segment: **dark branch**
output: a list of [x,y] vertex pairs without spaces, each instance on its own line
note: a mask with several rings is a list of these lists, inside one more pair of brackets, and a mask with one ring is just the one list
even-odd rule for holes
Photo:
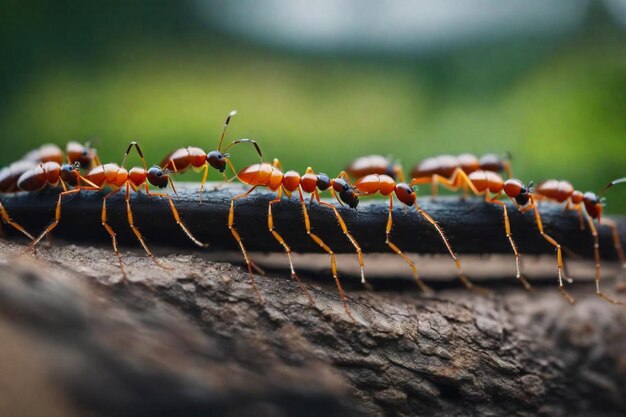
[[[434,202],[427,197],[419,197],[420,205],[443,227],[457,253],[512,253],[505,235],[501,207],[486,203],[481,199],[462,200],[458,197],[441,197]],[[235,242],[227,227],[227,220],[230,198],[246,190],[239,186],[224,186],[220,189],[211,191],[212,184],[207,185],[203,206],[199,205],[198,184],[178,183],[177,188],[179,197],[174,200],[186,224],[199,239],[211,244],[211,249],[236,249]],[[110,241],[109,237],[100,223],[103,193],[84,192],[66,199],[63,205],[61,224],[53,234],[73,241]],[[139,193],[132,196],[132,205],[137,225],[150,243],[186,247],[194,247],[175,223],[166,200]],[[267,227],[267,202],[276,195],[259,189],[247,198],[236,202],[235,226],[243,237],[248,250],[278,252],[282,250],[269,233]],[[363,198],[357,211],[339,207],[351,231],[365,252],[389,252],[383,235],[387,218],[387,200],[370,200]],[[445,248],[432,226],[411,208],[405,209],[396,201],[394,215],[393,241],[405,251],[420,253],[445,253]],[[577,214],[572,211],[563,212],[561,205],[542,203],[540,209],[547,232],[578,255],[589,258],[593,255],[593,243],[589,232],[580,230]],[[46,191],[39,194],[4,196],[3,202],[10,214],[31,232],[37,233],[53,220],[56,191]],[[320,251],[319,246],[306,236],[301,208],[295,195],[274,206],[276,228],[295,251]],[[555,250],[539,235],[532,213],[520,214],[513,205],[509,204],[513,236],[523,254],[551,254]],[[327,241],[335,252],[353,252],[353,248],[341,232],[331,211],[314,203],[309,206],[314,232]],[[136,245],[136,240],[128,226],[122,192],[108,202],[109,218],[122,243]],[[609,227],[600,227],[602,258],[615,259]],[[620,222],[622,240],[626,234],[626,225]]]

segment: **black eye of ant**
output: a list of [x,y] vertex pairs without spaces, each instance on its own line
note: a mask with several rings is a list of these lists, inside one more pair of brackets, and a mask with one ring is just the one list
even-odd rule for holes
[[162,173],[164,172],[160,171],[155,174],[159,177],[160,177],[164,174]]
[[220,153],[218,156],[218,159],[222,159],[223,157]]

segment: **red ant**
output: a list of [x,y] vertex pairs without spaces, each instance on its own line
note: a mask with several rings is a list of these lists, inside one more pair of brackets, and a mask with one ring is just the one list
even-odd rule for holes
[[[34,162],[22,160],[14,163],[0,170],[0,194],[11,194],[20,191],[18,184],[18,180],[23,174],[36,166]],[[16,222],[12,220],[1,201],[0,202],[0,214],[3,220],[14,228],[22,233],[32,241],[35,238],[20,225]]]
[[514,252],[516,261],[516,277],[522,282],[526,289],[530,289],[530,286],[521,273],[519,264],[520,256],[519,252],[511,234],[509,218],[506,204],[498,199],[505,193],[522,213],[533,209],[538,230],[541,236],[548,242],[555,247],[557,254],[558,277],[559,289],[563,295],[571,304],[575,301],[564,288],[563,281],[563,268],[562,247],[557,241],[545,232],[539,212],[535,203],[535,197],[530,187],[523,184],[520,180],[512,178],[504,181],[501,176],[492,171],[479,170],[466,174],[461,168],[457,168],[449,179],[436,174],[432,176],[412,179],[411,185],[430,183],[437,181],[446,187],[455,191],[462,187],[471,190],[473,194],[479,196],[484,195],[486,202],[501,206],[503,211],[506,235]]
[[62,151],[57,145],[51,144],[46,144],[24,155],[23,160],[40,163],[51,162],[55,162],[60,165],[66,160],[69,164],[79,163],[81,169],[89,169],[100,164],[100,162],[95,149],[90,147],[89,143],[81,144],[75,141],[69,141],[66,146],[65,156]]
[[[593,220],[597,220],[599,226],[602,224],[611,228],[612,232],[614,247],[619,257],[623,267],[626,268],[626,259],[621,244],[617,226],[612,220],[604,218],[601,223],[601,215],[603,210],[604,200],[599,197],[610,188],[615,185],[626,182],[626,178],[621,178],[612,181],[597,194],[590,192],[582,192],[574,189],[572,184],[566,181],[561,181],[552,179],[544,181],[538,185],[535,191],[538,199],[544,199],[554,201],[560,203],[566,202],[565,210],[574,210],[578,212],[581,225],[581,229],[584,229],[583,217],[586,218],[590,231],[594,239],[594,249],[596,294],[607,301],[614,304],[625,304],[625,302],[616,300],[603,293],[600,288],[601,271],[599,245],[599,236]],[[585,214],[583,216],[583,206]]]
[[[441,155],[424,159],[413,168],[410,173],[410,178],[416,178],[431,177],[432,192],[432,196],[436,197],[438,193],[438,183],[437,178],[442,177],[450,179],[458,168],[467,174],[480,170],[498,173],[505,172],[508,178],[512,177],[510,158],[508,153],[503,156],[491,153],[486,154],[479,158],[472,154],[465,153],[457,156],[449,155]],[[468,192],[464,187],[464,195]]]
[[199,147],[193,147],[181,148],[170,153],[161,163],[161,167],[175,173],[184,172],[190,168],[197,170],[203,170],[200,191],[200,204],[202,204],[202,195],[205,183],[208,175],[209,165],[219,171],[223,175],[227,182],[229,181],[224,172],[228,163],[233,173],[237,174],[229,158],[229,154],[225,152],[233,146],[240,143],[251,143],[255,148],[262,160],[262,154],[260,148],[254,140],[248,139],[241,139],[234,141],[225,148],[223,153],[221,150],[226,131],[231,119],[237,113],[234,109],[228,115],[225,121],[217,150],[214,150],[207,153]]
[[[77,165],[64,165],[60,172],[61,184],[64,190],[60,195],[57,203],[54,222],[45,229],[41,234],[30,246],[33,247],[48,233],[52,231],[58,224],[61,218],[61,205],[63,196],[79,192],[81,188],[80,180],[90,185],[81,189],[89,190],[102,190],[106,185],[114,189],[103,198],[101,221],[104,227],[111,237],[115,254],[117,256],[124,279],[127,277],[117,246],[116,234],[107,222],[106,207],[106,200],[118,192],[124,187],[126,191],[126,199],[127,214],[129,225],[147,254],[157,265],[161,266],[148,247],[139,231],[135,225],[130,204],[130,190],[137,191],[144,185],[147,196],[164,197],[168,199],[174,219],[189,238],[197,245],[203,247],[207,246],[196,239],[182,221],[171,197],[166,193],[152,193],[149,188],[149,184],[165,189],[170,184],[175,194],[176,192],[172,181],[167,171],[157,166],[148,169],[145,159],[139,145],[135,142],[131,142],[127,149],[121,166],[114,163],[99,165],[89,171],[84,177],[77,172]],[[33,185],[28,189],[33,191],[46,185],[46,181],[53,184],[54,177],[50,176],[49,170],[45,169],[46,163],[41,165],[46,175],[30,175],[24,180]],[[128,170],[124,167],[128,156],[134,146],[142,160],[143,168],[137,167]],[[67,191],[65,182],[77,188]]]
[[[408,207],[414,206],[417,212],[432,225],[440,236],[455,264],[461,281],[468,289],[476,289],[483,290],[474,285],[467,277],[462,270],[460,261],[453,250],[442,229],[434,219],[418,205],[416,194],[411,186],[403,182],[397,182],[391,177],[385,174],[370,174],[360,178],[356,181],[355,188],[360,195],[374,195],[378,193],[384,196],[389,196],[389,210],[388,219],[385,231],[386,237],[386,243],[396,254],[400,255],[413,271],[414,278],[422,291],[427,291],[428,287],[424,284],[419,275],[415,264],[403,251],[390,240],[390,236],[393,225],[393,196]],[[343,176],[347,179],[347,173],[343,172]]]
[[231,204],[229,213],[228,226],[240,247],[247,265],[250,277],[258,297],[262,301],[252,275],[251,263],[239,234],[234,227],[234,202],[247,196],[258,187],[265,187],[277,192],[276,198],[270,201],[268,211],[268,228],[275,238],[284,248],[288,255],[293,277],[295,273],[291,261],[290,249],[279,234],[275,231],[272,212],[272,206],[281,202],[283,191],[289,196],[297,190],[302,209],[307,235],[330,256],[331,264],[331,271],[343,303],[346,314],[354,321],[353,317],[348,307],[347,299],[338,276],[335,255],[331,248],[318,236],[311,231],[311,224],[303,192],[311,193],[311,201],[315,200],[320,204],[331,209],[334,213],[344,234],[355,248],[359,259],[362,283],[365,283],[364,266],[361,248],[350,233],[338,209],[333,204],[320,200],[319,191],[330,190],[331,194],[341,204],[345,203],[351,208],[356,208],[359,201],[355,191],[344,178],[331,178],[324,173],[315,174],[311,167],[308,167],[304,175],[292,170],[283,173],[279,160],[275,159],[273,164],[265,162],[249,166],[239,171],[237,178],[244,183],[253,186],[248,191],[231,199]]
[[381,155],[369,155],[367,156],[359,157],[350,164],[345,170],[349,176],[356,179],[364,177],[367,175],[373,174],[386,175],[401,182],[404,182],[403,168],[400,164],[392,161],[389,157],[385,157]]

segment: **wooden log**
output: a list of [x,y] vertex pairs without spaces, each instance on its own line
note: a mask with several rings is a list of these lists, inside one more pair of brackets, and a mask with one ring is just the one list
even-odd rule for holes
[[[463,201],[458,197],[441,197],[434,201],[427,197],[419,197],[420,204],[443,228],[454,248],[459,254],[511,253],[511,247],[504,233],[502,208],[475,198]],[[199,205],[198,184],[178,183],[178,196],[174,200],[184,221],[199,239],[211,245],[209,249],[238,249],[227,226],[230,198],[246,190],[240,186],[208,185],[204,195],[204,204]],[[61,223],[53,234],[75,242],[111,241],[100,222],[103,194],[98,192],[83,192],[67,198],[63,204]],[[133,194],[131,203],[136,224],[151,244],[193,248],[194,246],[174,221],[167,200],[139,193]],[[248,249],[252,251],[277,252],[284,250],[271,236],[267,227],[267,206],[275,193],[257,190],[247,198],[237,202],[235,208],[235,226],[242,236]],[[365,252],[389,252],[384,233],[387,217],[388,200],[363,199],[357,210],[339,207],[340,212],[351,231]],[[395,203],[392,240],[406,252],[425,253],[446,253],[446,249],[432,225],[412,209]],[[572,211],[563,212],[562,205],[541,202],[540,208],[546,231],[573,252],[587,258],[593,257],[593,241],[588,229],[581,231],[577,214]],[[1,199],[12,217],[33,233],[38,233],[53,220],[57,191],[49,190],[40,193],[5,196]],[[293,250],[300,252],[321,252],[320,248],[306,235],[301,208],[295,196],[274,206],[275,226]],[[540,236],[532,213],[521,214],[513,205],[508,203],[513,235],[523,254],[553,254],[555,249]],[[323,237],[336,253],[353,253],[354,248],[341,232],[331,210],[314,203],[309,206],[314,232]],[[137,245],[136,240],[128,225],[122,192],[108,201],[109,220],[122,244]],[[607,260],[616,258],[609,227],[600,227],[602,257]],[[626,223],[620,222],[619,227],[622,240],[626,237]],[[13,234],[12,228],[5,226],[4,231]]]

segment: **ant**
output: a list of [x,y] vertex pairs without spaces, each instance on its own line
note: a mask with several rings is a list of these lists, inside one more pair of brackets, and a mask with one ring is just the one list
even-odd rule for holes
[[[18,180],[23,174],[36,166],[35,162],[20,160],[0,170],[0,194],[12,194],[20,191],[18,184]],[[22,233],[32,241],[34,240],[34,237],[29,233],[18,223],[12,220],[1,201],[0,202],[0,214],[3,221]]]
[[506,203],[498,200],[504,193],[522,213],[533,210],[538,231],[542,237],[556,249],[557,256],[558,278],[559,290],[567,301],[573,304],[575,300],[565,289],[563,283],[563,267],[562,246],[551,236],[545,233],[541,217],[535,202],[536,197],[531,187],[532,184],[526,185],[518,179],[510,178],[506,181],[498,174],[492,171],[478,170],[467,174],[461,168],[457,168],[448,179],[437,174],[420,178],[415,178],[411,181],[411,185],[430,183],[438,181],[445,187],[455,191],[462,187],[470,190],[475,196],[484,196],[486,202],[502,206],[506,234],[515,255],[516,267],[516,277],[528,291],[531,287],[520,271],[520,254],[512,237],[507,207]]
[[[118,259],[123,278],[128,279],[117,246],[116,234],[107,222],[106,205],[107,200],[125,187],[126,193],[125,198],[129,225],[147,254],[158,266],[162,266],[156,259],[148,247],[139,231],[135,225],[130,204],[130,190],[137,192],[143,185],[148,196],[164,197],[168,199],[173,216],[176,222],[190,239],[197,245],[201,247],[207,246],[196,239],[182,221],[170,195],[166,193],[151,193],[149,187],[149,183],[162,189],[170,185],[176,194],[172,180],[167,171],[157,166],[148,169],[145,159],[139,145],[135,142],[131,142],[126,151],[121,166],[114,163],[99,165],[92,169],[84,176],[79,175],[77,165],[64,165],[61,171],[62,186],[64,190],[59,196],[56,208],[55,219],[30,246],[33,247],[48,233],[52,231],[58,224],[61,218],[61,204],[63,196],[79,192],[81,190],[80,179],[90,185],[81,189],[100,191],[107,186],[114,189],[104,197],[101,218],[102,224],[111,237],[115,254]],[[143,167],[135,167],[129,170],[124,167],[130,151],[134,147],[142,160]],[[76,188],[66,191],[65,182]]]
[[263,156],[258,145],[254,140],[248,139],[242,139],[236,140],[226,147],[222,153],[221,149],[227,128],[232,117],[238,113],[234,110],[228,114],[224,124],[217,150],[214,150],[207,153],[199,147],[189,147],[177,149],[171,153],[162,161],[161,166],[164,169],[168,169],[174,173],[184,172],[191,168],[197,171],[203,170],[200,191],[200,204],[202,204],[202,196],[205,183],[208,175],[209,165],[220,172],[228,183],[230,181],[224,173],[227,165],[229,165],[234,174],[237,174],[229,158],[230,156],[226,151],[233,146],[240,143],[251,143],[255,148],[262,160]]
[[404,175],[402,165],[396,162],[393,162],[390,157],[385,157],[381,155],[370,155],[356,158],[344,171],[351,177],[356,179],[364,177],[367,175],[372,174],[386,175],[401,182],[404,182]]
[[[450,179],[458,168],[468,175],[479,170],[500,173],[505,172],[508,178],[512,178],[512,174],[510,161],[511,157],[508,153],[502,156],[492,153],[486,154],[479,158],[472,154],[467,153],[456,156],[450,155],[441,155],[424,159],[410,170],[410,178],[432,177],[432,196],[436,197],[438,193],[438,177],[444,177]],[[467,194],[467,189],[463,188],[464,196]]]
[[603,218],[601,223],[601,216],[605,202],[601,195],[614,185],[626,182],[626,177],[614,180],[607,184],[598,194],[591,192],[582,192],[574,189],[573,185],[567,181],[561,181],[552,179],[544,181],[538,185],[535,191],[538,201],[543,199],[560,203],[566,202],[565,210],[573,210],[578,212],[580,222],[581,230],[584,229],[583,217],[587,220],[588,226],[593,237],[594,241],[595,276],[596,290],[596,294],[600,297],[613,304],[626,304],[625,302],[613,299],[602,292],[600,288],[601,271],[598,232],[593,220],[597,220],[598,226],[603,225],[611,228],[614,246],[615,250],[619,257],[623,268],[626,268],[626,259],[621,244],[617,226],[612,220]]
[[[428,287],[424,284],[420,277],[415,264],[403,251],[390,240],[390,236],[393,225],[393,196],[395,195],[398,200],[408,207],[414,206],[416,211],[434,227],[441,238],[454,262],[457,269],[459,278],[464,285],[469,289],[478,290],[483,291],[482,288],[475,286],[463,272],[460,261],[451,246],[442,229],[436,221],[426,212],[420,207],[417,201],[417,196],[412,186],[403,182],[396,182],[391,176],[384,174],[370,174],[358,179],[355,184],[355,189],[359,196],[375,195],[379,193],[383,196],[389,196],[389,213],[385,231],[386,237],[386,243],[396,254],[400,255],[413,271],[414,279],[422,291],[429,291]],[[347,173],[344,172],[339,175],[347,180]]]
[[343,177],[331,178],[327,175],[322,173],[317,174],[309,166],[303,176],[292,169],[283,173],[279,160],[275,159],[273,163],[264,162],[252,165],[242,169],[237,174],[237,178],[244,183],[252,186],[249,190],[231,199],[231,203],[228,221],[228,226],[240,247],[247,265],[250,277],[258,297],[263,301],[253,279],[250,261],[240,236],[234,226],[234,205],[235,201],[246,197],[258,187],[265,187],[277,192],[277,197],[269,202],[268,215],[268,228],[275,238],[284,248],[289,258],[292,274],[296,278],[290,255],[291,250],[275,229],[272,212],[272,206],[281,202],[283,192],[289,196],[296,191],[302,208],[307,235],[330,256],[331,264],[331,271],[346,313],[354,322],[353,317],[348,306],[347,299],[338,276],[335,255],[331,248],[318,236],[311,231],[311,224],[303,192],[311,193],[311,202],[315,199],[320,205],[330,208],[334,213],[343,233],[355,248],[358,256],[360,266],[362,283],[365,283],[364,266],[361,248],[350,233],[338,209],[333,204],[320,200],[319,191],[330,190],[331,194],[341,205],[346,204],[351,208],[356,209],[359,201],[355,191]]
[[[18,178],[15,184],[19,191],[36,192],[43,190],[46,186],[56,187],[60,186],[63,191],[59,194],[55,214],[56,219],[37,239],[33,238],[31,243],[28,249],[33,249],[44,236],[56,226],[60,217],[61,203],[64,196],[77,193],[84,189],[96,189],[94,184],[81,175],[79,171],[81,165],[77,162],[70,164],[60,164],[54,161],[42,162],[24,170]],[[19,165],[25,168],[29,164],[35,164],[30,161],[20,161]],[[75,187],[68,191],[68,186]],[[88,184],[85,188],[81,182]],[[21,170],[15,170],[16,173]]]
[[81,169],[90,169],[101,164],[95,149],[91,147],[89,143],[81,144],[75,141],[69,141],[66,146],[65,157],[62,150],[56,144],[45,144],[38,148],[27,153],[22,159],[28,161],[39,163],[51,162],[55,162],[60,165],[66,160],[69,165],[78,162]]

